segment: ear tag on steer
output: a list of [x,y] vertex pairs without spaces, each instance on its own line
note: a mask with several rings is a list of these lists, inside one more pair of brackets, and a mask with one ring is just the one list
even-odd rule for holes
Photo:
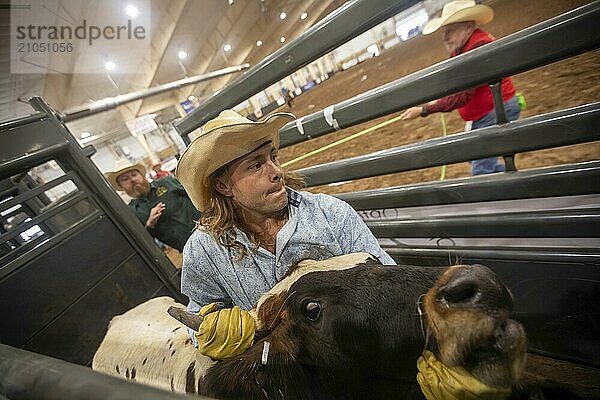
[[263,347],[261,361],[262,365],[266,365],[268,360],[269,349],[270,347],[270,343],[269,341],[265,341],[264,343],[263,341]]

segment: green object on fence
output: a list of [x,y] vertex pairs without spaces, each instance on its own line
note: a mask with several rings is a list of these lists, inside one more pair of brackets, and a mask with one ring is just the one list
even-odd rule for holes
[[[440,113],[441,118],[441,122],[443,133],[443,137],[447,136],[447,131],[444,113]],[[440,179],[442,182],[445,178],[446,168],[446,165],[443,165],[441,170],[441,174]]]
[[525,110],[526,108],[526,103],[524,95],[520,92],[517,92],[516,94],[519,106],[520,106],[521,111]]

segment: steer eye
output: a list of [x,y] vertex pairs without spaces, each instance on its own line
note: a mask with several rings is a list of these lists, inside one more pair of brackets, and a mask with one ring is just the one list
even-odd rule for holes
[[321,306],[319,303],[315,302],[310,302],[306,304],[305,310],[306,316],[309,320],[314,321],[319,317],[321,310]]

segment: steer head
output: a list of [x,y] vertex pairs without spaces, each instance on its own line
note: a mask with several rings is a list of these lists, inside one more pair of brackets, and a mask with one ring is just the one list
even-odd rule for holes
[[462,367],[476,378],[492,387],[509,388],[521,377],[526,361],[526,338],[522,326],[509,318],[513,303],[512,295],[491,270],[481,265],[458,265],[447,268],[424,297],[423,304],[428,336],[433,337],[437,344],[438,357],[447,367]]
[[525,335],[520,325],[508,318],[512,305],[512,296],[491,270],[482,266],[455,266],[448,269],[396,266],[382,266],[374,258],[362,255],[359,262],[351,255],[338,257],[324,267],[312,261],[301,262],[297,269],[259,302],[255,310],[258,328],[267,334],[241,356],[219,362],[208,371],[198,384],[204,394],[225,398],[403,398],[420,397],[416,379],[416,360],[426,345],[431,345],[439,360],[448,366],[462,368],[482,382],[494,387],[511,387],[519,377],[525,364]]

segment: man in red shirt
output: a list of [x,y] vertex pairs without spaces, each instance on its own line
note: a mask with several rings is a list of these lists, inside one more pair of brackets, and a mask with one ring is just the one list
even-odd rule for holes
[[[441,17],[431,19],[424,27],[423,34],[430,34],[440,29],[443,42],[451,58],[496,40],[493,36],[476,27],[491,21],[494,15],[493,10],[487,5],[477,5],[473,0],[455,0],[446,4],[443,8]],[[484,84],[440,99],[434,103],[408,109],[402,115],[402,120],[410,120],[419,116],[423,117],[436,112],[447,112],[457,109],[462,117],[467,123],[466,130],[480,128],[496,124],[496,117],[492,94],[489,86]],[[502,93],[506,114],[509,121],[513,121],[519,118],[520,110],[515,89],[510,78],[502,78]],[[495,157],[471,161],[472,175],[484,174],[504,171],[506,167]]]
[[159,179],[167,176],[171,176],[171,174],[167,171],[162,170],[162,164],[158,163],[160,164],[155,164],[152,166],[152,170],[153,170],[155,176],[152,178],[156,179]]

